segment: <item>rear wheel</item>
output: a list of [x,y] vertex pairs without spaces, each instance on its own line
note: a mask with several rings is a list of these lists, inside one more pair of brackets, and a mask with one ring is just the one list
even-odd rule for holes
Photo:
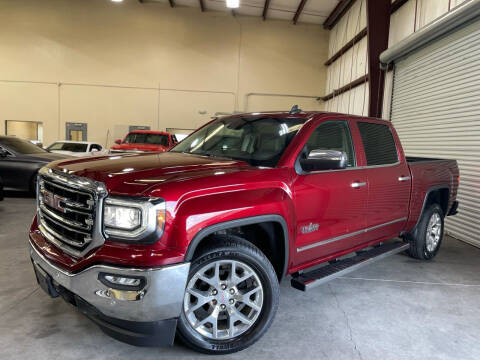
[[407,253],[412,257],[423,260],[429,260],[435,257],[441,245],[443,239],[444,227],[444,215],[441,207],[437,204],[431,204],[424,212],[415,230],[407,236],[410,243],[410,248]]
[[248,242],[237,236],[217,236],[208,248],[204,249],[201,253],[192,263],[184,299],[182,312],[178,326],[178,332],[179,336],[185,344],[197,351],[214,354],[224,354],[239,351],[251,345],[261,337],[271,325],[278,306],[279,292],[279,286],[276,274],[271,264],[260,250]]

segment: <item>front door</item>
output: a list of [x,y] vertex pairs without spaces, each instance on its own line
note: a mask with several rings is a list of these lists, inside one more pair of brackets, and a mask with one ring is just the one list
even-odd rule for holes
[[365,169],[355,167],[357,160],[355,154],[348,122],[340,120],[321,122],[310,136],[300,156],[304,156],[312,150],[338,150],[347,153],[348,164],[346,169],[336,170],[327,170],[312,172],[301,172],[294,181],[295,205],[297,217],[295,265],[305,264],[310,262],[352,247],[363,242],[366,223],[366,205],[368,194],[368,189]]

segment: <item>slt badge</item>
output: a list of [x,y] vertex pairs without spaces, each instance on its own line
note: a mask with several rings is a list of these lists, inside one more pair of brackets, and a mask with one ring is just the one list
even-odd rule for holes
[[319,224],[315,223],[311,223],[308,225],[302,226],[301,229],[301,233],[304,234],[312,233],[313,232],[318,231],[319,227]]

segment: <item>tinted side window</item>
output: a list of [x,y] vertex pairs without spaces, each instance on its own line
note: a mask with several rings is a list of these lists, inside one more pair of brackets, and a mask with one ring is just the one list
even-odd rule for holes
[[358,125],[365,151],[368,166],[391,164],[398,162],[398,156],[394,138],[388,126],[374,123],[358,122]]
[[348,158],[347,167],[355,166],[355,157],[352,142],[350,131],[346,121],[329,121],[319,125],[314,131],[306,143],[306,154],[313,150],[336,150],[345,152]]

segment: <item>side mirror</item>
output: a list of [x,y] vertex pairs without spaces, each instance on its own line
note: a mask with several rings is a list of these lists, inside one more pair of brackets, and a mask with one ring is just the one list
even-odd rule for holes
[[115,139],[115,143],[119,145],[123,142],[122,141],[121,139],[117,139],[116,141]]
[[322,150],[319,149],[310,151],[306,159],[300,159],[300,164],[303,170],[307,172],[313,171],[330,170],[335,170],[342,169],[346,168],[347,164],[347,155],[345,152],[334,150]]

